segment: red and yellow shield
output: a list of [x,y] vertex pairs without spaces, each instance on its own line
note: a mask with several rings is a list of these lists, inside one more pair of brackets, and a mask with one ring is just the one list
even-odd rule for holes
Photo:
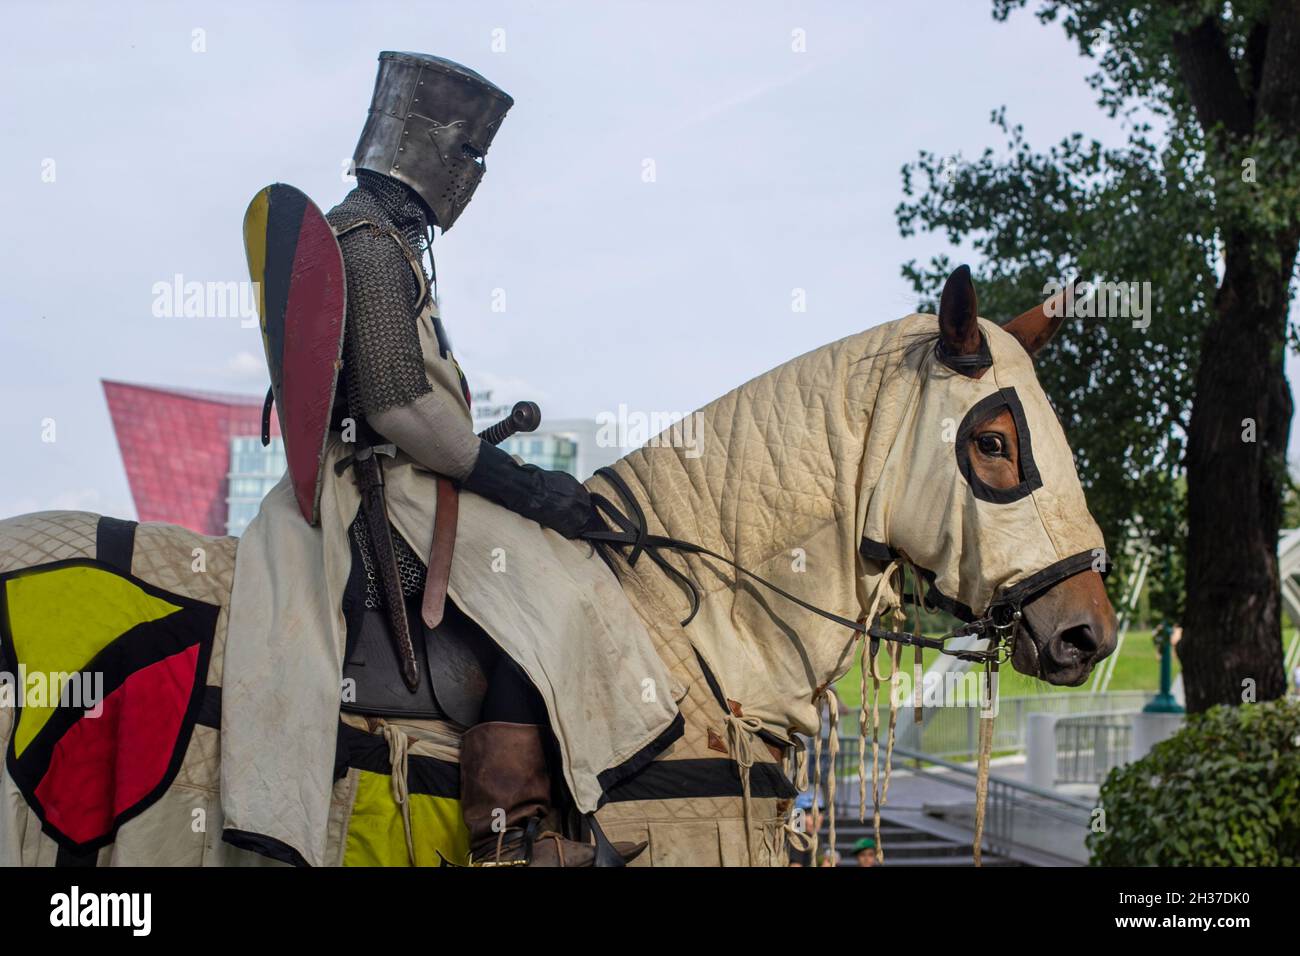
[[246,253],[251,277],[259,291],[259,312],[266,356],[290,474],[300,511],[313,526],[319,523],[319,501],[324,455],[341,361],[346,301],[342,254],[333,232],[319,208],[303,192],[285,184],[272,184],[257,194],[248,207],[243,226]]
[[79,558],[0,575],[0,648],[11,678],[9,693],[17,712],[6,756],[8,773],[48,832],[63,848],[81,854],[110,843],[122,823],[146,809],[170,786],[184,757],[201,706],[219,607],[161,590],[99,561]]

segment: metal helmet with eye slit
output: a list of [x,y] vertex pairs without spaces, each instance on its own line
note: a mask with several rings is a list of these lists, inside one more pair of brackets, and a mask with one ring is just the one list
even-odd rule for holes
[[514,102],[509,95],[473,70],[446,59],[424,54],[386,51],[379,54],[379,69],[368,117],[354,154],[354,166],[402,181],[420,196],[443,232],[450,228],[468,203],[485,171],[485,156],[501,122]]

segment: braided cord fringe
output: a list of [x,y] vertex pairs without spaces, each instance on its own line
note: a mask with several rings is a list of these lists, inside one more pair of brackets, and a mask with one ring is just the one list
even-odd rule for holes
[[[859,735],[859,822],[865,822],[866,810],[867,776],[866,746],[868,722],[872,727],[872,789],[875,790],[875,771],[878,749],[875,732],[877,709],[875,695],[871,699],[871,711],[868,715],[868,701],[867,682],[870,675],[874,689],[878,693],[875,657],[880,644],[863,635],[859,664],[860,676],[859,695],[860,704],[858,725]],[[873,622],[879,609],[888,583],[901,566],[901,561],[895,560],[887,566],[877,587],[870,609],[861,620],[867,627]]]
[[736,762],[742,788],[742,813],[746,836],[746,844],[750,867],[755,866],[755,860],[752,811],[751,771],[754,762],[752,746],[753,738],[762,728],[762,723],[755,717],[739,717],[729,713],[725,717],[729,750]]
[[985,675],[987,709],[981,713],[979,725],[975,825],[973,856],[975,867],[982,867],[982,842],[987,801],[989,774],[996,708],[995,696],[997,692],[997,661],[986,666]]
[[828,737],[828,760],[830,767],[827,786],[827,806],[829,814],[829,825],[828,842],[833,861],[836,850],[836,819],[835,804],[836,782],[835,764],[839,749],[838,723],[839,717],[839,700],[833,689],[828,686],[825,692],[828,709],[829,732]]
[[[872,818],[877,857],[880,862],[884,861],[880,807],[886,803],[892,768],[892,756],[896,735],[899,671],[902,645],[891,642],[888,652],[890,660],[889,687],[889,711],[883,784],[880,775],[879,734],[879,696],[881,683],[884,678],[879,671],[878,659],[879,641],[864,641],[862,657],[860,692],[863,703],[859,724],[860,740],[860,793],[859,822],[865,822],[865,801],[866,779],[865,775],[866,693],[866,679],[869,668],[872,685],[870,700]],[[901,562],[894,562],[887,573],[892,574],[897,567],[900,575],[899,594],[902,594],[906,582]],[[900,624],[906,620],[901,607],[895,607],[893,613]]]
[[878,861],[884,863],[885,856],[881,833],[881,820],[880,807],[886,803],[892,771],[892,757],[896,736],[899,671],[902,646],[898,644],[891,644],[889,650],[891,665],[889,696],[889,713],[883,784],[877,793],[873,788],[873,828]]
[[821,727],[824,721],[822,715],[821,706],[824,701],[822,697],[818,697],[816,701],[818,705],[818,730],[814,742],[813,768],[816,778],[812,781],[813,795],[812,816],[816,824],[812,829],[812,839],[810,845],[812,866],[816,866],[817,853],[819,841],[820,822],[818,812],[818,808],[821,784],[822,763],[821,758],[822,747],[821,740]]

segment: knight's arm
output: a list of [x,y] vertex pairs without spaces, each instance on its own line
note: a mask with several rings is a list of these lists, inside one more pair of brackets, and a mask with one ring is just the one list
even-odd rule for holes
[[342,236],[349,312],[343,347],[350,407],[360,412],[372,428],[426,468],[462,483],[463,487],[572,538],[588,523],[593,511],[587,490],[569,474],[516,463],[510,455],[478,438],[451,397],[428,381],[415,320],[418,290],[409,262],[392,239],[360,228]]

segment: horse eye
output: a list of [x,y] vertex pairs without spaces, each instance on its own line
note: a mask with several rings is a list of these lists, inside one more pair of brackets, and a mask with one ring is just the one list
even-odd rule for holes
[[1004,457],[1006,453],[1002,437],[999,435],[991,433],[985,433],[977,437],[977,446],[982,453],[991,457]]

